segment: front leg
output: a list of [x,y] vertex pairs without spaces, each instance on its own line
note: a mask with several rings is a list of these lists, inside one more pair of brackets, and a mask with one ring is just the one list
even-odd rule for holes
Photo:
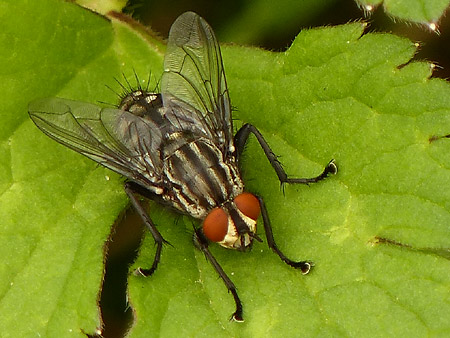
[[280,183],[303,184],[315,183],[324,179],[330,174],[337,174],[337,167],[333,159],[329,162],[320,175],[310,178],[289,178],[277,158],[264,138],[257,128],[250,124],[246,124],[239,129],[234,138],[234,141],[236,149],[236,158],[238,163],[250,133],[253,133],[257,139],[266,156],[277,175]]
[[269,216],[268,215],[263,198],[259,196],[255,196],[258,198],[260,205],[262,218],[266,236],[269,248],[270,248],[287,264],[297,269],[301,270],[302,274],[308,274],[311,268],[314,264],[309,261],[300,261],[296,262],[286,257],[283,253],[278,247],[274,239],[271,225]]
[[212,254],[209,250],[208,245],[208,241],[205,237],[200,229],[194,229],[194,239],[193,237],[194,244],[198,249],[202,251],[206,258],[211,264],[219,275],[223,281],[228,290],[233,296],[235,302],[236,308],[235,312],[231,315],[231,320],[234,320],[238,322],[243,322],[243,307],[234,284],[225,272]]

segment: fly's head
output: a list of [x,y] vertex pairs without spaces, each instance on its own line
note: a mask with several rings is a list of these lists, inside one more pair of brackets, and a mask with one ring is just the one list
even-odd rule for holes
[[256,196],[250,193],[244,192],[235,197],[233,201],[224,204],[211,210],[203,222],[203,233],[210,241],[215,242],[224,247],[244,251],[251,248],[253,239],[260,240],[256,234],[256,227],[257,219],[260,213],[260,205]]

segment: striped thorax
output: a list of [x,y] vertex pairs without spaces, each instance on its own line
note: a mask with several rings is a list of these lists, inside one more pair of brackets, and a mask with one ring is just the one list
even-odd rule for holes
[[[234,143],[230,141],[228,153],[222,150],[213,139],[202,137],[189,130],[183,130],[161,135],[160,148],[156,150],[159,154],[162,170],[156,175],[145,174],[145,170],[141,171],[147,181],[152,181],[151,190],[161,197],[166,204],[170,205],[179,211],[190,215],[195,218],[203,220],[203,233],[210,240],[228,248],[243,250],[250,248],[256,233],[256,220],[259,215],[259,202],[254,195],[244,192],[244,187],[234,155]],[[130,93],[122,98],[119,107],[151,123],[164,120],[167,111],[162,104],[161,95],[139,90]],[[145,162],[147,153],[140,151],[140,161]],[[164,133],[164,124],[160,123],[159,133]]]
[[205,236],[211,240],[220,244],[225,247],[243,250],[250,247],[253,235],[256,231],[256,219],[251,218],[244,214],[235,201],[240,196],[246,196],[250,194],[243,193],[244,187],[237,165],[233,157],[224,158],[224,154],[211,140],[201,137],[196,137],[186,132],[178,132],[169,135],[162,150],[165,193],[163,198],[178,210],[199,219],[204,219],[203,228]]

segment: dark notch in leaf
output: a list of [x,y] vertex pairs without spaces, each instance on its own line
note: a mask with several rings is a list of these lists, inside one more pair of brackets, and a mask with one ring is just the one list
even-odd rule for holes
[[450,138],[450,134],[445,135],[442,136],[434,135],[429,138],[429,142],[431,143],[441,139],[448,138],[446,139]]
[[392,245],[408,249],[412,251],[420,252],[422,253],[436,255],[444,258],[450,260],[450,248],[435,248],[425,247],[423,248],[415,247],[411,245],[403,243],[391,239],[375,236],[372,242],[374,244],[385,244]]

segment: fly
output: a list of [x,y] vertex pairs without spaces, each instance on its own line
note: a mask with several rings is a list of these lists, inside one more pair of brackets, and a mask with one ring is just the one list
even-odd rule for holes
[[117,108],[102,108],[97,105],[60,98],[40,99],[29,104],[29,115],[39,129],[58,142],[86,156],[100,164],[126,177],[125,190],[133,206],[137,211],[156,242],[156,251],[151,268],[138,270],[146,277],[154,273],[159,263],[164,239],[139,201],[138,195],[152,199],[202,221],[202,226],[194,229],[194,245],[201,250],[217,272],[234,298],[236,309],[232,316],[235,321],[243,321],[243,309],[235,286],[209,250],[209,242],[215,242],[226,248],[244,251],[250,249],[254,240],[261,241],[257,234],[257,220],[261,214],[268,246],[286,263],[307,275],[313,264],[309,261],[294,261],[286,257],[275,243],[268,214],[262,197],[245,191],[239,168],[242,152],[250,133],[255,136],[278,177],[281,183],[306,184],[320,181],[329,175],[338,172],[335,163],[331,160],[321,174],[312,178],[289,178],[260,132],[251,124],[244,124],[234,136],[229,95],[219,46],[213,31],[205,20],[193,12],[186,12],[176,19],[170,30],[161,83],[161,93],[153,93],[140,88],[123,97]]

